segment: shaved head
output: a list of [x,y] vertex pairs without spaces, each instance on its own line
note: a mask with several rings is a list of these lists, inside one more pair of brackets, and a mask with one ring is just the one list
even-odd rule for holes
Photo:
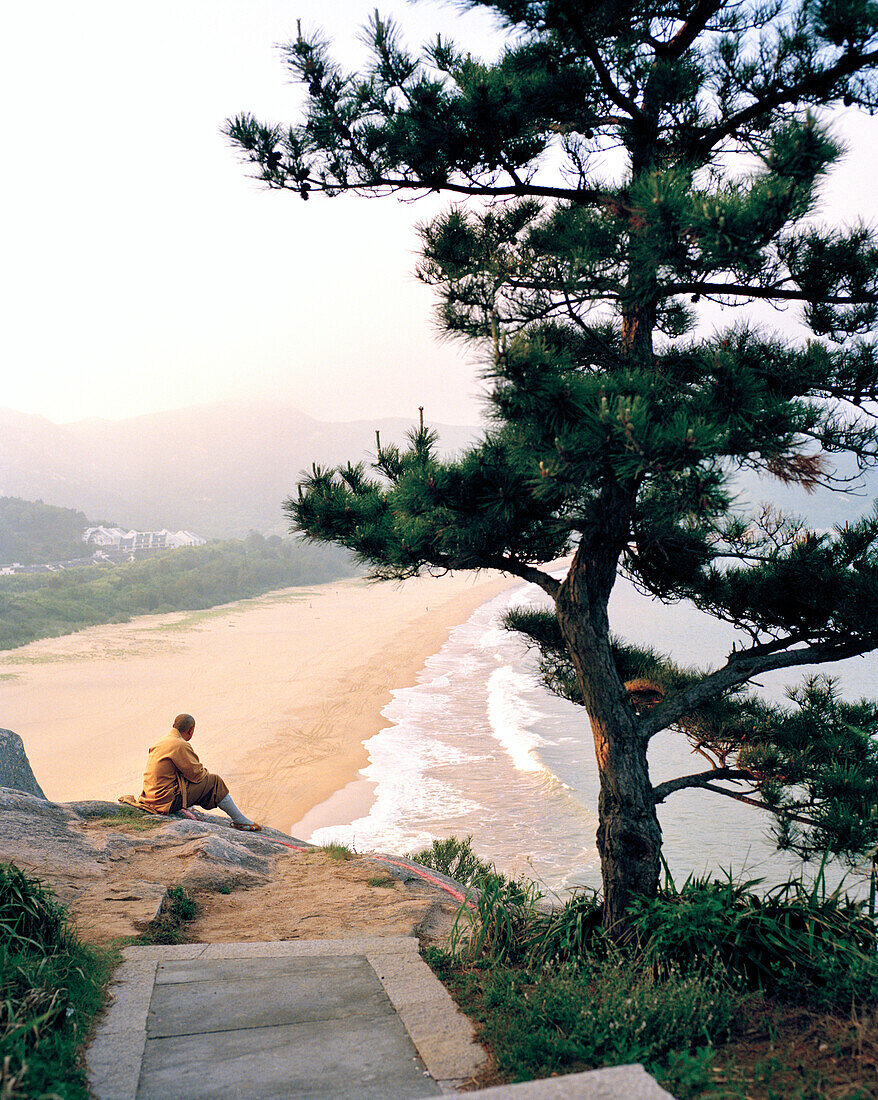
[[182,713],[177,715],[172,724],[175,729],[182,734],[194,728],[195,724],[195,720],[193,716],[187,713]]

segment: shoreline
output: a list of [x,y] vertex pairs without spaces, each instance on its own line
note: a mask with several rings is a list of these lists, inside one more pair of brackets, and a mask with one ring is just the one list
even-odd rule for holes
[[336,815],[354,799],[358,808],[368,803],[368,783],[359,774],[369,758],[363,743],[387,725],[381,713],[393,690],[413,685],[428,658],[440,649],[452,630],[497,593],[522,581],[498,574],[477,578],[464,573],[378,584],[358,579],[290,589],[204,611],[150,616],[39,641],[0,654],[1,724],[21,735],[36,778],[52,802],[113,798],[139,790],[147,749],[164,733],[176,713],[189,710],[198,719],[193,745],[205,766],[225,777],[237,803],[254,818],[287,832],[318,807]]
[[357,777],[348,782],[345,786],[335,791],[325,800],[308,809],[300,820],[293,822],[289,830],[290,834],[302,840],[310,840],[311,835],[318,829],[349,824],[353,821],[368,815],[374,805],[376,792],[378,785],[376,781],[363,778],[359,772]]

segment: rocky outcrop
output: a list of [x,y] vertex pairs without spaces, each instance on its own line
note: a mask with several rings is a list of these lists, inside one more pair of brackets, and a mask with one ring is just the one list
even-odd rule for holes
[[0,787],[10,788],[30,794],[45,800],[45,796],[34,775],[27,757],[22,740],[15,732],[5,729],[0,729]]
[[131,820],[131,813],[118,804],[93,801],[58,804],[15,790],[0,788],[0,861],[13,862],[27,873],[47,882],[66,906],[87,938],[99,923],[99,940],[135,935],[156,915],[169,885],[222,889],[266,883],[277,848],[259,834],[229,833],[227,824],[178,818]]
[[195,821],[181,816],[154,817],[115,803],[88,801],[58,804],[15,790],[0,788],[0,862],[13,862],[28,874],[45,881],[68,908],[83,938],[96,943],[140,934],[156,914],[169,887],[180,885],[199,896],[202,912],[186,933],[204,942],[329,937],[367,932],[371,935],[417,935],[424,942],[444,938],[453,923],[459,902],[441,886],[443,877],[433,872],[418,875],[417,865],[406,860],[354,855],[341,860],[271,828],[255,833],[233,831],[226,816],[198,811]]

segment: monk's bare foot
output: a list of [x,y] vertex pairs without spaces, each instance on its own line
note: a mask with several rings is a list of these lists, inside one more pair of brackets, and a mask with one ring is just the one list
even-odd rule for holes
[[195,821],[199,820],[196,815],[187,809],[181,809],[179,812],[185,817],[191,820]]

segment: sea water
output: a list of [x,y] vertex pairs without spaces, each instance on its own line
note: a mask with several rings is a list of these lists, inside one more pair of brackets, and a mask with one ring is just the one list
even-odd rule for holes
[[[366,743],[370,763],[361,776],[371,784],[373,802],[368,813],[348,822],[314,829],[308,839],[320,844],[337,841],[361,850],[413,852],[439,838],[472,836],[474,851],[506,874],[537,880],[548,892],[563,896],[580,886],[598,887],[600,878],[596,844],[598,780],[591,735],[584,708],[550,695],[540,681],[537,655],[519,635],[504,629],[501,618],[511,607],[547,607],[547,596],[534,585],[507,590],[477,610],[426,663],[416,685],[398,690],[383,712],[388,726]],[[729,870],[737,877],[779,882],[802,864],[777,852],[768,834],[769,819],[763,812],[709,791],[688,790],[673,794],[659,808],[665,856],[673,878]],[[629,583],[618,582],[610,606],[613,631],[623,639],[671,654],[680,663],[714,667],[723,662],[736,638],[732,630],[683,605],[668,606],[639,595]],[[768,697],[782,699],[785,686],[819,670],[837,677],[847,698],[878,695],[878,658],[873,655],[815,669],[783,671],[759,678],[759,690]],[[680,734],[664,733],[652,739],[649,758],[653,783],[709,768]],[[319,823],[320,806],[307,819]]]

